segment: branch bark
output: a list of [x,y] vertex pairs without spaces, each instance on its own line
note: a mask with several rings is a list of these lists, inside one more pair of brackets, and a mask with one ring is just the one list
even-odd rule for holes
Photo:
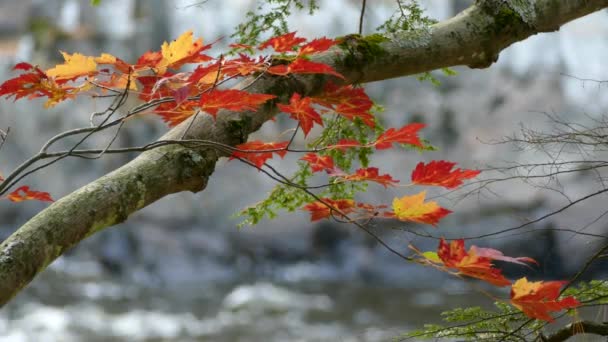
[[[38,214],[20,228],[0,245],[0,305],[5,304],[49,264],[71,247],[93,233],[126,220],[130,214],[169,194],[184,191],[198,192],[204,189],[217,161],[224,154],[212,148],[193,149],[172,145],[145,152],[128,164],[66,196]],[[383,39],[372,37],[347,36],[342,45],[315,57],[315,61],[329,64],[346,77],[346,83],[364,83],[415,74],[445,67],[464,65],[475,68],[485,68],[495,62],[503,49],[534,34],[558,30],[560,26],[570,21],[607,7],[608,0],[477,0],[475,4],[455,17],[435,25],[423,32],[402,33]],[[237,113],[228,111],[219,112],[216,122],[208,115],[196,116],[173,129],[159,139],[172,140],[181,139],[187,129],[186,139],[210,140],[232,146],[246,141],[247,137],[277,113],[275,105],[268,105],[256,112]],[[320,75],[302,77],[262,77],[248,90],[255,93],[268,93],[277,95],[280,102],[286,102],[294,91],[309,96],[321,89],[328,78]]]
[[572,323],[565,326],[554,333],[546,337],[543,337],[542,341],[547,342],[560,342],[565,341],[574,336],[580,334],[590,334],[602,336],[608,336],[608,324],[604,323],[598,323],[590,321],[583,321],[585,320]]

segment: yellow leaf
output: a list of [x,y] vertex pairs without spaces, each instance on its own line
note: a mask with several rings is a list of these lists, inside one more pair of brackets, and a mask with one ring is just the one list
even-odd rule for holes
[[395,198],[393,202],[393,210],[397,219],[404,221],[411,221],[436,225],[440,219],[450,213],[450,211],[441,207],[435,201],[424,202],[426,194],[427,192],[423,191],[415,195],[409,196],[405,196],[401,198]]
[[73,79],[78,77],[85,76],[95,73],[97,65],[93,57],[85,56],[79,53],[75,53],[71,55],[65,52],[61,52],[64,58],[65,62],[52,68],[45,72],[48,76],[53,77],[58,80]]
[[[176,69],[180,67],[187,62],[191,62],[202,61],[195,58],[203,49],[203,42],[201,38],[198,38],[195,42],[193,39],[193,32],[189,30],[170,43],[164,42],[161,47],[161,51],[163,58],[156,66],[158,74],[164,74],[169,66],[170,67]],[[194,59],[191,61],[188,59]]]

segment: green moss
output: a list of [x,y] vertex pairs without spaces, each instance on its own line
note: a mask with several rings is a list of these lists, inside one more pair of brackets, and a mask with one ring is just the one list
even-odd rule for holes
[[389,40],[389,39],[380,34],[374,34],[366,36],[362,36],[357,34],[353,34],[338,38],[342,41],[338,46],[349,53],[337,63],[349,68],[357,68],[361,65],[368,63],[376,58],[385,54],[386,52],[380,44]]

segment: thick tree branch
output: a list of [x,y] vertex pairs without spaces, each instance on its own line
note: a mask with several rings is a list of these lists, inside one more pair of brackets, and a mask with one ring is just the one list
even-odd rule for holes
[[[145,152],[128,164],[61,199],[34,217],[0,245],[0,305],[6,303],[52,261],[81,240],[101,229],[124,221],[132,213],[167,195],[182,191],[198,192],[204,189],[217,161],[223,154],[213,148],[191,149],[176,145],[172,145]],[[316,57],[317,61],[329,64],[345,76],[347,83],[369,82],[420,73],[443,67],[462,65],[478,68],[491,66],[503,49],[536,33],[556,30],[565,23],[608,6],[608,0],[478,0],[475,5],[453,18],[435,25],[425,32],[404,33],[388,38],[347,36],[341,46]],[[270,104],[256,112],[237,113],[226,111],[220,112],[216,122],[208,115],[199,115],[168,132],[162,139],[180,140],[188,127],[185,138],[209,140],[232,146],[244,142],[248,136],[276,114],[275,106]],[[309,95],[321,90],[328,77],[316,75],[304,77],[261,77],[248,91],[275,94],[285,103],[293,92]]]

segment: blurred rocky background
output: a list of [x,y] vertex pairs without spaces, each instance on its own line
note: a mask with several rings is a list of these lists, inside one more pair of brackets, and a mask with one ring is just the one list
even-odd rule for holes
[[[477,303],[488,306],[492,302],[466,283],[435,271],[404,263],[352,226],[329,223],[311,224],[304,212],[288,213],[274,220],[239,229],[236,211],[263,198],[274,184],[262,174],[239,163],[221,160],[205,191],[198,194],[185,193],[170,196],[130,217],[127,222],[91,237],[58,260],[0,313],[0,341],[384,341],[422,323],[436,321],[441,310]],[[607,87],[580,78],[608,80],[608,13],[603,11],[564,26],[559,32],[535,36],[504,51],[496,65],[482,71],[456,67],[457,76],[434,75],[442,82],[439,86],[410,77],[366,85],[370,95],[386,108],[381,120],[396,127],[415,120],[429,124],[422,134],[440,149],[434,153],[379,153],[372,163],[405,183],[419,160],[447,159],[469,169],[513,163],[543,163],[551,160],[551,154],[492,143],[517,133],[522,126],[549,131],[553,126],[546,113],[590,125],[601,117],[608,104]],[[214,51],[218,54],[247,10],[256,8],[256,1],[136,0],[103,0],[98,8],[83,0],[0,0],[0,80],[12,77],[11,65],[26,60],[47,67],[60,62],[59,50],[89,54],[107,52],[129,61],[190,29],[210,42],[222,37]],[[448,237],[471,236],[515,226],[548,213],[568,203],[564,195],[575,199],[598,189],[593,175],[574,173],[559,179],[560,193],[520,181],[498,182],[489,190],[460,200],[463,193],[437,199],[455,212],[438,228],[416,227],[420,231]],[[0,152],[0,171],[6,174],[57,132],[89,124],[89,114],[104,107],[104,103],[84,99],[44,110],[41,101],[0,101],[0,129],[10,128],[9,140]],[[525,272],[531,277],[564,279],[572,275],[603,241],[544,230],[538,233],[502,236],[474,243],[503,249],[506,254],[535,256],[542,266]],[[95,161],[65,160],[27,178],[26,182],[58,198],[129,161],[133,155],[118,155]],[[290,20],[291,27],[307,38],[344,35],[357,31],[360,0],[323,0],[315,17],[296,12]],[[607,232],[604,198],[599,197],[528,228],[575,228],[602,235]],[[116,145],[133,146],[157,139],[168,128],[156,117],[146,116],[128,123]],[[403,226],[393,222],[379,222],[371,228],[396,249],[406,252],[410,242],[423,250],[436,248],[436,243],[392,228]],[[46,205],[1,203],[0,238],[6,237]],[[422,0],[429,16],[442,20],[469,6],[467,0]],[[393,12],[394,1],[369,1],[364,32],[371,33]],[[405,191],[371,186],[367,198],[387,204]],[[271,122],[255,136],[270,141],[286,128]],[[601,277],[600,267],[589,276]],[[103,144],[103,136],[91,143]],[[575,153],[562,158],[578,158]],[[601,150],[593,156],[602,159]]]

